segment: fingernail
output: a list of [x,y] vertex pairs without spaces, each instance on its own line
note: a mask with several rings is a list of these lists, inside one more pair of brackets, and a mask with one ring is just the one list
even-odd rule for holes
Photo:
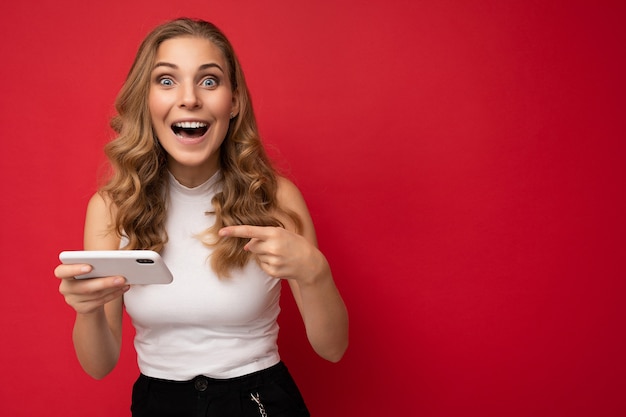
[[120,277],[121,278],[117,278],[114,280],[114,284],[116,285],[120,285],[125,283],[125,280],[124,279]]
[[90,266],[86,265],[85,265],[80,268],[80,272],[87,273],[85,272],[90,272],[91,268]]

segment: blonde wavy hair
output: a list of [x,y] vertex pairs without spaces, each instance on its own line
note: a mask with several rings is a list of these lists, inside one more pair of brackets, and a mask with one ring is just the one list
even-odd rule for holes
[[207,39],[219,48],[224,56],[234,96],[238,98],[239,112],[230,122],[229,128],[220,150],[220,163],[222,190],[213,197],[212,208],[207,208],[207,213],[215,213],[216,223],[198,237],[213,250],[210,260],[211,266],[219,276],[228,276],[231,269],[245,266],[252,255],[243,249],[246,243],[244,239],[219,237],[217,233],[223,226],[240,225],[272,226],[285,227],[279,218],[289,218],[299,230],[302,224],[296,214],[280,207],[277,200],[278,174],[266,154],[259,135],[252,105],[242,69],[231,44],[222,32],[213,23],[186,18],[180,18],[156,27],[141,43],[133,64],[115,102],[116,113],[110,124],[118,136],[104,147],[112,169],[108,182],[99,191],[112,201],[114,223],[112,229],[117,235],[129,239],[125,249],[148,249],[161,251],[168,239],[164,226],[166,216],[167,156],[153,132],[147,100],[150,86],[150,77],[158,48],[166,40],[178,37],[197,37]]

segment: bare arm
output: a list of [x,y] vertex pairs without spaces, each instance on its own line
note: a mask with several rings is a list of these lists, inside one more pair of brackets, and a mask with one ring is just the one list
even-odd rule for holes
[[307,336],[311,345],[320,356],[335,363],[340,360],[348,346],[348,314],[344,303],[335,284],[327,260],[317,247],[317,242],[312,220],[305,203],[298,189],[289,181],[281,179],[278,195],[279,203],[284,207],[297,213],[301,218],[303,227],[299,234],[294,233],[293,225],[288,226],[287,230],[279,228],[244,226],[233,226],[222,229],[219,233],[225,236],[233,236],[251,239],[245,249],[256,254],[263,269],[271,276],[288,280],[305,325]]
[[310,243],[309,266],[302,266],[300,277],[288,281],[304,322],[309,341],[316,352],[321,356],[333,362],[340,360],[348,346],[348,314],[344,303],[334,282],[329,264],[323,254],[318,250],[315,230],[307,206],[298,189],[290,182],[283,180],[279,191],[279,201],[285,207],[294,211],[300,216],[303,225],[302,236]]
[[[73,278],[91,268],[85,265],[58,265],[54,274],[61,279],[60,290],[68,304],[76,310],[76,317],[73,333],[73,341],[78,359],[85,371],[94,378],[100,379],[107,375],[117,364],[121,348],[122,328],[123,294],[129,288],[122,277],[110,277],[82,280]],[[85,224],[84,250],[115,250],[119,248],[119,240],[115,235],[108,232],[111,216],[107,202],[97,193],[91,199],[88,206]]]

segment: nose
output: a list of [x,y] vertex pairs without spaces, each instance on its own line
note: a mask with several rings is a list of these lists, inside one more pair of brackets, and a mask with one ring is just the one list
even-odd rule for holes
[[180,90],[179,107],[183,108],[190,109],[200,108],[202,104],[199,95],[198,95],[194,85],[183,85]]

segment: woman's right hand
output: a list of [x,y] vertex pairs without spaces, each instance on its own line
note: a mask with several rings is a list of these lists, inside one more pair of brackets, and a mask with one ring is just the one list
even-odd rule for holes
[[122,296],[130,287],[126,282],[125,278],[118,276],[114,276],[98,278],[80,279],[76,279],[75,276],[84,274],[91,271],[91,266],[86,264],[61,264],[56,267],[54,272],[55,276],[61,280],[59,291],[64,297],[67,304],[71,306],[77,313],[84,314],[88,314],[100,310],[105,304]]

